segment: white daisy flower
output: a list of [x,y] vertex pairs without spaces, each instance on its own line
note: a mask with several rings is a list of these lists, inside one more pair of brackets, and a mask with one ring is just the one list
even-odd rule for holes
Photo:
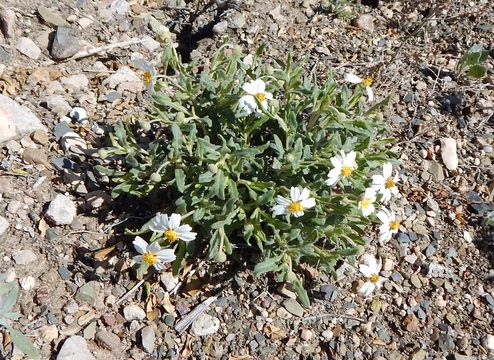
[[176,259],[173,249],[162,249],[158,242],[156,241],[150,244],[148,244],[145,240],[138,236],[134,239],[133,244],[137,252],[141,254],[132,258],[138,263],[147,265],[147,267],[152,266],[157,270],[161,270],[164,269],[164,264],[172,262]]
[[143,58],[139,57],[133,61],[134,66],[139,69],[143,71],[142,78],[147,88],[148,94],[152,96],[156,94],[155,89],[154,89],[157,79],[157,73],[154,67],[151,63],[145,61]]
[[383,224],[379,227],[380,233],[379,240],[381,243],[389,241],[393,235],[397,233],[400,225],[400,222],[396,218],[394,211],[389,211],[383,208],[377,214],[377,216],[382,223]]
[[384,203],[388,202],[391,199],[392,195],[397,196],[399,191],[396,184],[399,180],[399,175],[397,171],[393,177],[392,172],[392,163],[386,163],[383,167],[383,175],[373,175],[371,187],[375,190],[382,195],[381,201]]
[[366,297],[372,293],[375,289],[379,289],[382,285],[386,278],[379,276],[382,266],[381,258],[378,263],[376,258],[370,254],[367,258],[367,264],[361,264],[359,267],[360,272],[368,279],[366,283],[358,290],[362,296]]
[[290,191],[290,195],[291,201],[279,195],[276,198],[277,205],[272,208],[274,215],[292,214],[296,217],[304,216],[304,210],[311,208],[315,206],[315,199],[312,197],[310,197],[310,190],[307,188],[291,187]]
[[340,155],[330,158],[330,160],[334,168],[329,171],[328,178],[325,183],[329,186],[333,185],[342,177],[349,177],[353,171],[357,169],[357,163],[355,162],[356,154],[353,150],[347,154],[341,149]]
[[361,198],[361,200],[358,204],[358,208],[361,209],[362,213],[364,216],[368,216],[374,212],[375,208],[374,204],[376,200],[376,195],[375,191],[371,188],[367,188]]
[[266,86],[263,80],[258,79],[245,83],[241,88],[249,95],[242,96],[239,100],[239,107],[240,111],[248,115],[252,113],[256,113],[258,114],[262,113],[258,106],[258,101],[261,105],[262,109],[266,110],[268,107],[267,101],[273,99],[273,95],[269,92],[266,91]]
[[362,84],[364,87],[367,93],[369,103],[370,101],[371,103],[374,99],[374,95],[373,91],[371,87],[373,81],[372,77],[369,77],[361,78],[353,74],[345,74],[345,81],[355,84]]
[[197,233],[191,231],[192,229],[188,224],[180,225],[181,219],[181,215],[173,213],[170,217],[165,214],[160,214],[155,216],[151,221],[149,225],[149,229],[155,232],[163,232],[166,239],[171,243],[180,240],[187,242],[194,240],[196,237]]

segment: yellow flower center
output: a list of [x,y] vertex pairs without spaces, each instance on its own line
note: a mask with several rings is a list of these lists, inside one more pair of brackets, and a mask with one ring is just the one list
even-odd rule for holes
[[265,93],[256,93],[255,95],[257,99],[261,102],[265,100],[266,98],[266,97]]
[[152,81],[152,75],[150,71],[146,71],[143,75],[143,80],[146,85],[150,85]]
[[362,209],[366,209],[371,203],[371,199],[369,198],[364,198],[361,202],[360,208],[361,207]]
[[145,252],[142,257],[144,263],[150,266],[152,266],[156,264],[158,260],[156,255],[150,252]]
[[172,230],[173,229],[169,229],[167,230],[166,230],[165,234],[164,234],[166,238],[169,242],[174,242],[178,240],[179,238],[179,237],[176,231]]
[[342,166],[340,174],[342,175],[340,176],[346,177],[350,176],[350,175],[352,172],[352,168],[350,166],[346,165]]
[[371,86],[373,82],[373,78],[371,77],[366,77],[362,80],[362,84],[366,87],[367,87]]
[[396,220],[392,221],[391,221],[389,225],[390,229],[395,231],[398,230],[399,226],[400,226],[400,222]]
[[390,177],[386,180],[385,184],[385,188],[388,189],[392,188],[396,185],[395,184],[392,178]]
[[374,273],[374,274],[371,275],[369,280],[371,280],[369,281],[375,284],[379,281],[379,275]]
[[292,202],[288,207],[289,212],[291,213],[295,213],[303,211],[304,209],[301,203],[299,202]]

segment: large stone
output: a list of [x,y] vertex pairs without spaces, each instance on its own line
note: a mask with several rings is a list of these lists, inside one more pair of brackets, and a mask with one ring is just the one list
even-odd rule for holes
[[50,203],[46,212],[46,217],[50,220],[56,225],[66,225],[71,224],[74,218],[77,214],[77,210],[75,205],[73,201],[68,197],[59,193]]
[[90,352],[85,339],[82,336],[74,335],[66,339],[59,353],[56,358],[56,360],[97,360]]
[[155,341],[156,336],[154,328],[151,326],[145,326],[141,331],[141,335],[142,345],[145,351],[149,353],[151,353],[154,351]]
[[79,51],[80,47],[79,40],[73,36],[71,36],[68,29],[64,27],[58,27],[56,33],[51,50],[51,56],[55,59],[60,60],[68,58],[74,55]]
[[41,54],[41,49],[30,39],[26,37],[20,37],[16,44],[16,49],[24,55],[34,60],[38,59]]
[[16,17],[15,12],[11,9],[0,9],[0,21],[1,29],[3,33],[6,38],[11,38],[15,36],[15,29]]
[[64,18],[57,12],[49,9],[43,6],[38,6],[37,10],[40,16],[44,22],[55,27],[58,26],[68,26],[68,24]]
[[191,327],[192,333],[196,336],[206,336],[214,334],[218,331],[220,326],[220,322],[218,318],[211,316],[207,314],[202,314],[192,323]]
[[36,130],[42,130],[47,131],[46,127],[41,122],[29,109],[16,103],[15,101],[6,96],[0,94],[0,143],[7,142],[5,141],[19,139],[31,133]]
[[91,305],[95,305],[99,292],[99,283],[96,281],[90,281],[79,288],[75,296],[77,300],[86,302]]
[[1,216],[0,217],[0,236],[8,229],[9,225],[9,224],[8,220]]
[[125,306],[123,310],[124,318],[128,321],[136,320],[143,321],[146,316],[146,314],[144,310],[137,305],[133,304],[132,304]]

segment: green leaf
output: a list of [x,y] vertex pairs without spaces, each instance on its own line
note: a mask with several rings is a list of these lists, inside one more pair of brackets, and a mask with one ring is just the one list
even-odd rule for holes
[[468,75],[473,77],[479,79],[485,76],[487,72],[487,68],[481,65],[472,65],[468,70]]
[[283,258],[283,254],[281,254],[276,256],[270,257],[266,257],[262,262],[257,264],[254,269],[254,276],[258,276],[264,273],[270,272],[274,272],[278,271],[281,267],[279,263],[282,258]]
[[305,289],[302,283],[299,279],[296,280],[291,282],[293,288],[297,294],[301,304],[305,306],[310,306],[310,302],[307,291]]
[[173,276],[178,276],[181,266],[183,260],[185,256],[187,243],[183,242],[184,241],[179,241],[178,247],[178,251],[176,253],[176,258],[173,263],[172,268],[172,272]]
[[216,174],[213,186],[212,187],[212,193],[217,197],[222,200],[225,200],[225,177],[223,171],[224,170],[219,169]]
[[179,192],[183,193],[184,192],[186,188],[185,183],[185,173],[183,170],[183,169],[178,168],[176,169],[175,170],[175,183]]
[[37,350],[28,338],[16,329],[9,329],[9,333],[15,346],[20,350],[26,355],[31,358],[36,360],[41,358]]
[[3,301],[1,305],[2,312],[9,312],[15,304],[17,300],[19,289],[18,285],[16,283],[12,283],[14,284],[11,289],[6,295],[2,296],[3,300]]

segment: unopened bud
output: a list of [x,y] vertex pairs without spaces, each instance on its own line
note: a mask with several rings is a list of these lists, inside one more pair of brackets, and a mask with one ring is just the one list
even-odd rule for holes
[[151,174],[150,179],[152,181],[157,183],[161,181],[161,175],[157,172],[155,172]]

